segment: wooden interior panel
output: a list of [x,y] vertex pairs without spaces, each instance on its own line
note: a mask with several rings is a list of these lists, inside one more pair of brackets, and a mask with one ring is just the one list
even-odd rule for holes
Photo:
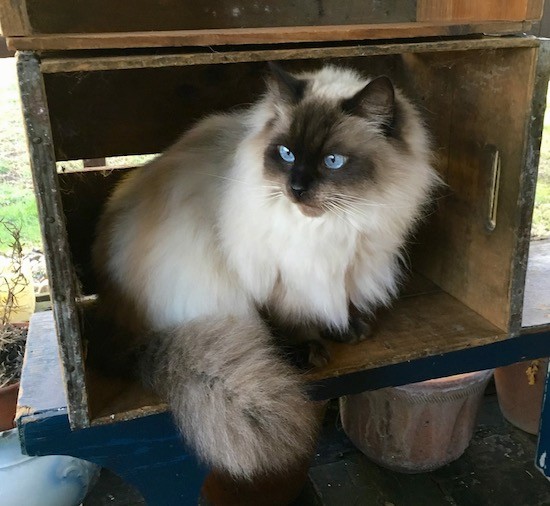
[[[531,205],[520,200],[520,179],[526,147],[525,134],[530,115],[536,50],[513,49],[508,51],[486,51],[457,55],[406,55],[404,59],[410,71],[412,88],[423,90],[430,125],[438,147],[438,167],[447,185],[446,196],[438,201],[437,210],[418,241],[418,251],[413,260],[415,267],[441,287],[500,328],[507,329],[509,324],[512,266],[518,231],[518,205]],[[491,233],[485,229],[488,198],[487,175],[491,168],[491,151],[497,148],[501,159],[501,170],[496,227]]]
[[[57,160],[96,158],[109,156],[160,152],[176,139],[179,134],[195,121],[206,114],[249,103],[257,98],[264,88],[264,77],[267,73],[266,59],[285,60],[284,65],[292,69],[319,67],[322,62],[348,62],[353,55],[362,55],[354,63],[368,74],[385,73],[394,78],[392,67],[399,53],[454,51],[463,50],[464,55],[484,54],[484,49],[495,48],[512,51],[511,46],[536,48],[536,41],[528,38],[516,39],[491,38],[471,41],[446,41],[411,44],[396,44],[350,47],[306,48],[220,52],[210,54],[204,53],[112,56],[92,59],[82,57],[45,59],[43,65],[48,71],[44,77],[50,113]],[[432,76],[439,80],[437,58],[432,69],[425,65],[426,87],[431,88]],[[427,95],[426,90],[416,86],[412,91],[418,95]],[[405,76],[405,89],[411,89],[411,79]],[[445,115],[448,109],[445,104],[439,111]],[[94,72],[84,72],[92,69],[102,69]],[[60,71],[69,67],[71,72]]]
[[262,77],[266,69],[265,63],[254,63],[245,66],[232,65],[180,67],[87,73],[44,74],[57,160],[63,160],[161,152],[167,147],[188,127],[206,114],[244,104],[256,98],[263,87]]
[[136,381],[103,375],[87,366],[87,376],[86,381],[90,388],[89,403],[92,420],[92,424],[112,423],[118,421],[132,419],[168,410],[167,405],[156,395],[151,391],[146,389]]
[[86,295],[97,293],[95,277],[92,269],[91,256],[92,246],[94,241],[97,222],[108,197],[117,183],[127,173],[129,169],[84,170],[80,172],[62,173],[58,175],[62,203],[65,216],[69,245],[75,270],[80,282],[82,293]]

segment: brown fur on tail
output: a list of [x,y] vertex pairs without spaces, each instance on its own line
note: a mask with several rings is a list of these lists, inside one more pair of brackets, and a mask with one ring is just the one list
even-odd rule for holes
[[317,427],[314,404],[308,400],[302,390],[299,375],[281,359],[271,345],[269,334],[260,318],[238,319],[230,317],[217,320],[199,320],[165,333],[154,334],[141,363],[143,380],[167,398],[175,419],[186,441],[207,464],[241,478],[251,478],[260,474],[279,472],[303,460],[312,451]]

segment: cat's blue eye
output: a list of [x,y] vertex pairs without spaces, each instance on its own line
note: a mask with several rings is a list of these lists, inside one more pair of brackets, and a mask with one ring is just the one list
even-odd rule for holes
[[324,163],[326,167],[332,170],[336,170],[342,168],[345,164],[347,160],[346,156],[338,154],[330,154],[324,157]]
[[295,161],[295,157],[293,153],[286,146],[280,145],[278,147],[279,154],[282,159],[286,162],[288,163],[292,163]]

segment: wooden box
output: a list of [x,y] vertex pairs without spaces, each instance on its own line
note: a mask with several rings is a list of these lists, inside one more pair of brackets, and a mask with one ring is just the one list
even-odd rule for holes
[[260,0],[255,2],[210,0],[205,3],[187,0],[165,0],[159,3],[148,0],[121,1],[103,0],[72,1],[62,0],[0,0],[1,29],[11,49],[49,50],[189,46],[213,46],[223,44],[255,44],[380,39],[398,39],[417,37],[452,36],[486,33],[521,33],[529,30],[532,22],[541,19],[543,0],[515,0],[511,1],[491,0],[476,1],[468,0],[353,0],[345,2],[337,0]]
[[332,344],[333,361],[326,368],[309,374],[312,381],[495,342],[520,333],[524,281],[548,68],[547,53],[536,39],[524,37],[465,40],[282,48],[270,46],[247,50],[143,52],[139,54],[45,55],[40,61],[31,53],[19,54],[19,69],[36,187],[47,253],[72,426],[79,427],[133,417],[165,409],[153,395],[128,382],[103,378],[84,367],[78,307],[83,297],[95,293],[95,281],[90,265],[90,252],[97,217],[114,183],[129,169],[90,168],[74,170],[55,169],[55,161],[162,152],[185,129],[204,114],[251,102],[262,89],[267,60],[280,60],[287,70],[317,67],[324,61],[353,66],[370,75],[386,74],[418,103],[433,134],[437,169],[448,186],[442,191],[411,249],[411,265],[416,274],[395,307],[380,316],[380,328],[374,337],[354,347]]

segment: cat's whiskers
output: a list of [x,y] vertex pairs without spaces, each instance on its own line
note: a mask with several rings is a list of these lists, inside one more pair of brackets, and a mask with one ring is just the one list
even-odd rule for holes
[[343,201],[338,201],[338,200],[334,202],[341,207],[345,211],[349,212],[353,211],[356,214],[361,215],[365,215],[365,210],[360,208],[357,204]]
[[329,201],[323,204],[322,203],[322,208],[326,211],[331,213],[343,221],[348,224],[358,232],[360,232],[360,230],[355,223],[352,222],[344,208],[333,202]]
[[339,201],[342,203],[352,203],[359,204],[366,207],[377,207],[400,208],[405,208],[410,206],[401,206],[393,204],[387,204],[370,201],[364,198],[350,195],[340,194],[333,194],[330,199]]
[[[349,212],[353,211],[354,216],[360,217],[369,218],[369,210],[365,207],[376,207],[374,206],[396,209],[406,209],[411,207],[409,206],[400,206],[366,203],[362,202],[362,198],[337,194],[336,196],[331,196],[332,200],[348,210]],[[419,220],[425,220],[437,211],[433,209],[426,209],[419,211]],[[366,208],[361,209],[362,205]]]
[[346,213],[346,215],[350,217],[361,218],[369,218],[369,214],[366,209],[362,209],[355,203],[346,202],[341,200],[333,200],[333,203],[339,207],[342,211]]
[[280,187],[273,187],[273,188],[264,198],[262,202],[262,207],[263,207],[268,204],[279,201],[280,197],[284,195]]
[[273,201],[277,200],[284,195],[283,194],[282,192],[274,192],[269,194],[265,197],[264,201],[268,202],[269,201]]

